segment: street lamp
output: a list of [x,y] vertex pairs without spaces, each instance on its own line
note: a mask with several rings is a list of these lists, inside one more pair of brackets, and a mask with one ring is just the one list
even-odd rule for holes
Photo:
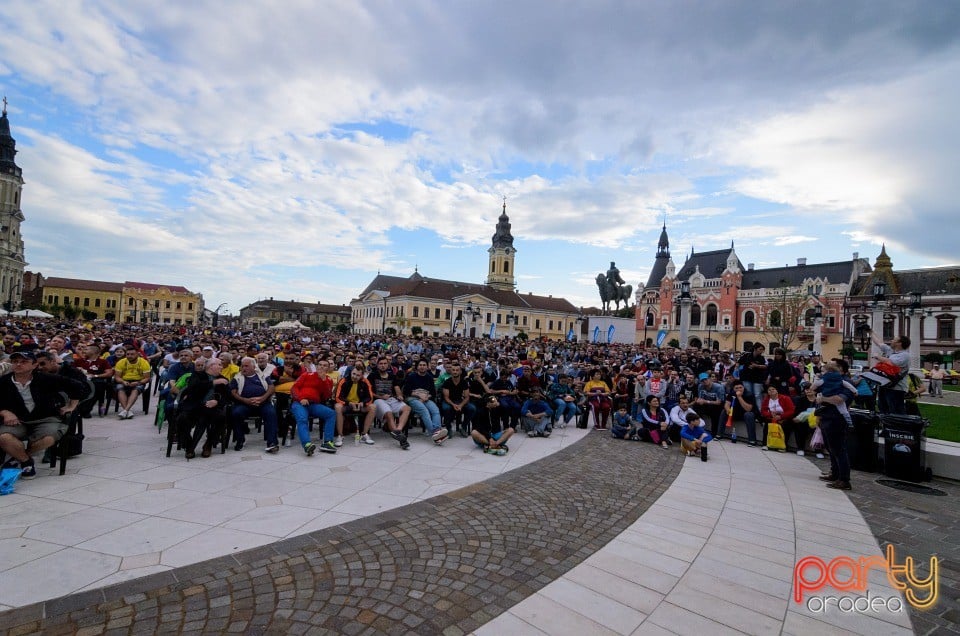
[[227,302],[222,303],[214,310],[214,314],[212,322],[212,327],[217,327],[219,323],[219,315],[221,310],[228,306]]
[[681,349],[686,349],[690,322],[690,311],[692,302],[692,298],[690,292],[690,282],[687,280],[683,280],[680,285],[681,292],[679,302],[681,311],[680,322],[680,341]]
[[470,333],[469,329],[473,327],[473,323],[479,320],[482,314],[481,309],[473,307],[472,300],[467,302],[465,315],[469,320],[469,326],[465,324],[465,334],[470,338]]
[[821,353],[820,349],[821,335],[821,329],[823,313],[821,305],[817,304],[814,309],[813,339],[814,343],[811,348],[815,354]]

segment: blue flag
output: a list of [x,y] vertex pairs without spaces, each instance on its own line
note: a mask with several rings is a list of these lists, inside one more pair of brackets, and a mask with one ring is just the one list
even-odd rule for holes
[[657,332],[656,345],[658,348],[661,347],[666,337],[668,332],[665,330],[661,330]]
[[592,343],[593,342],[595,343],[599,341],[600,330],[599,326],[595,326],[593,333]]
[[612,342],[614,333],[615,331],[615,327],[612,323],[608,328],[607,333],[607,342],[608,344]]

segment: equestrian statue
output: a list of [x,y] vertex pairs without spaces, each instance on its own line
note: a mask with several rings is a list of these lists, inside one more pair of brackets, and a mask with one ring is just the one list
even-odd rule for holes
[[619,310],[620,301],[624,303],[625,307],[629,307],[629,302],[633,291],[633,287],[625,282],[620,275],[620,270],[616,267],[615,262],[611,262],[610,269],[604,274],[598,274],[596,279],[602,303],[602,309],[604,313],[609,313],[609,305],[612,301],[615,305],[615,310]]

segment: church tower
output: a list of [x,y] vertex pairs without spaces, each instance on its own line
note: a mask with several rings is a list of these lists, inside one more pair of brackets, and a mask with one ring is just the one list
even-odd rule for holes
[[19,207],[23,182],[21,168],[16,165],[15,160],[16,148],[14,139],[11,135],[7,111],[7,102],[4,96],[2,112],[0,116],[0,304],[10,311],[20,308],[24,270],[26,264],[24,257],[24,243],[21,235],[20,226],[25,219]]
[[506,211],[506,201],[504,200],[502,213],[499,217],[495,233],[492,238],[492,246],[488,249],[489,257],[488,275],[486,280],[486,284],[498,290],[505,291],[511,291],[515,290],[514,263],[516,250],[513,246],[513,238],[511,232],[511,226]]
[[667,272],[667,266],[671,259],[670,255],[669,244],[665,223],[664,223],[659,240],[655,261],[646,285],[644,289],[658,289],[663,278]]

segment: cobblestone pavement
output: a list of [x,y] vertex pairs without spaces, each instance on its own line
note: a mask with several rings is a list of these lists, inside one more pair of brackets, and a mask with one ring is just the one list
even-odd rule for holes
[[[932,482],[921,484],[946,492],[946,496],[926,495],[892,488],[876,482],[884,475],[854,471],[852,478],[854,489],[846,493],[864,517],[882,547],[891,542],[900,554],[913,557],[921,576],[929,575],[929,557],[936,555],[939,559],[939,601],[934,608],[925,611],[910,608],[915,634],[960,634],[960,482],[936,479]],[[815,461],[825,471],[829,470],[829,461]]]
[[684,458],[648,444],[628,444],[594,432],[577,444],[524,467],[438,497],[259,548],[105,588],[23,607],[0,614],[0,629],[12,634],[182,633],[309,634],[469,633],[562,575],[602,547],[641,516],[677,476]]

